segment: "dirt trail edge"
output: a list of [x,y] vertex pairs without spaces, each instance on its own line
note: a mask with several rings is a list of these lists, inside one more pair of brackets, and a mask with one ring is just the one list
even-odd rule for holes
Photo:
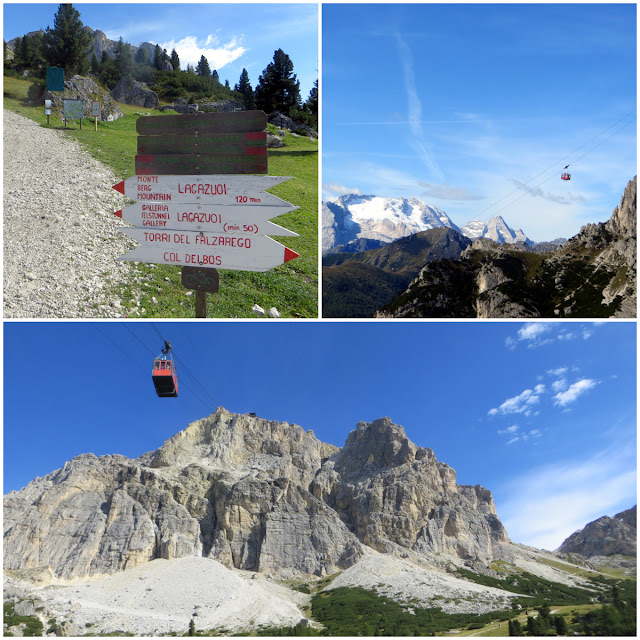
[[76,141],[5,109],[3,115],[3,180],[4,318],[125,317],[135,309],[124,309],[118,296],[111,293],[136,278],[135,266],[115,259],[137,244],[115,231],[123,222],[112,214],[126,205],[127,200],[110,187],[118,182],[109,168],[97,161]]

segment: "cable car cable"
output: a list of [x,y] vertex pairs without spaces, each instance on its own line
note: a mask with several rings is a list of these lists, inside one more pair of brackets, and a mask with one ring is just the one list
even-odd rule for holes
[[[209,393],[206,388],[202,385],[198,379],[190,370],[184,362],[174,350],[173,354],[183,370],[192,378],[195,383],[202,391],[203,395],[207,402],[199,398],[200,400],[209,410],[213,407],[214,411],[218,405],[213,397]],[[151,325],[163,342],[167,342],[153,322],[150,322]],[[191,391],[196,395],[192,389]]]
[[[574,160],[571,164],[575,164],[589,153],[602,144],[609,138],[617,133],[633,122],[629,121],[605,138]],[[495,216],[505,209],[512,206],[524,197],[530,195],[529,191],[524,191],[519,197],[503,206],[494,213]],[[556,172],[532,188],[538,188],[556,176],[558,172]],[[510,195],[521,189],[520,187],[509,194]],[[529,183],[525,183],[524,186]]]
[[[506,208],[504,206],[497,212],[484,218],[480,218],[485,212],[491,209],[507,198],[521,190],[522,187],[529,184],[559,164],[584,147],[607,131],[635,113],[635,108],[623,116],[578,147],[563,157],[523,184],[494,202],[490,204],[477,214],[477,219],[481,219],[484,221]],[[568,164],[573,164],[592,151],[616,133],[630,124],[634,120],[631,120],[599,142],[594,147]],[[548,179],[545,179],[545,181],[539,184],[544,184]]]

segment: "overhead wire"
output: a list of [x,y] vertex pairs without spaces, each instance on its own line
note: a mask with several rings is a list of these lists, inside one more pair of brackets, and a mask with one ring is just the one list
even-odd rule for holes
[[[538,188],[557,175],[559,170],[554,168],[563,163],[569,158],[611,129],[635,114],[636,110],[635,108],[592,137],[584,143],[560,159],[556,161],[528,181],[519,185],[513,190],[494,202],[490,204],[477,214],[477,218],[485,222],[490,218],[519,201],[523,197],[530,195],[530,191],[526,190],[519,197],[483,218],[481,216],[486,212],[492,209],[498,204],[515,194],[521,191],[525,187],[539,178],[549,171],[554,170],[552,174],[541,182],[531,187],[531,190]],[[611,137],[633,122],[632,118],[613,131],[607,136],[598,141],[595,145],[576,158],[570,161],[567,166],[573,165],[591,152]]]
[[[183,360],[179,356],[177,352],[172,349],[175,358],[178,362],[183,370],[188,374],[197,386],[198,386],[207,402],[202,401],[209,409],[213,408],[214,410],[219,405],[206,388],[195,375],[191,371]],[[165,339],[160,332],[153,321],[151,325],[164,343]],[[193,389],[191,389],[192,393]]]

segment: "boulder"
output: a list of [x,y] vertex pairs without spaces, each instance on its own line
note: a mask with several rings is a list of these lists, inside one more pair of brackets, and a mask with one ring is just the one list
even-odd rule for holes
[[317,138],[317,132],[307,125],[297,123],[289,117],[276,110],[268,115],[268,122],[282,129],[286,129],[290,131],[312,136]]
[[111,92],[111,96],[117,101],[125,104],[138,106],[146,108],[154,109],[158,107],[159,102],[157,93],[151,90],[143,83],[134,80],[130,78],[122,78]]
[[[113,121],[123,117],[123,113],[116,102],[105,89],[99,86],[92,78],[75,75],[64,83],[65,89],[64,98],[82,99],[84,117],[92,118],[92,102],[96,101],[101,103],[100,121]],[[43,99],[52,100],[54,114],[63,120],[63,95],[59,92],[44,91]]]

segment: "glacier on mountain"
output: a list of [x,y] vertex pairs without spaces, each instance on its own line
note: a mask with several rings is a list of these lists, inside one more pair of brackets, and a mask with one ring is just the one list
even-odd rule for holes
[[323,252],[337,245],[345,244],[359,238],[375,239],[387,243],[429,229],[445,227],[461,231],[445,212],[414,197],[387,198],[370,195],[361,195],[350,194],[339,197],[335,202],[324,202],[322,220]]

